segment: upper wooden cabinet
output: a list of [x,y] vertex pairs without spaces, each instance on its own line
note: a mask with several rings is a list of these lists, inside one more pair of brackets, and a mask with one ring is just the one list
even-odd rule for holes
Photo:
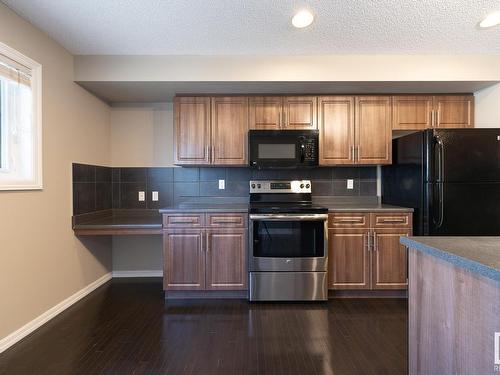
[[270,96],[268,97],[250,97],[249,102],[250,109],[249,114],[249,123],[251,129],[264,130],[278,130],[281,128],[282,108],[282,97],[276,96]]
[[174,100],[174,130],[175,134],[174,149],[174,163],[187,165],[192,164],[201,165],[210,163],[210,97],[176,97]]
[[393,124],[392,126],[393,130],[422,130],[432,127],[433,96],[393,96]]
[[319,140],[319,163],[322,165],[329,165],[354,164],[354,144],[355,140],[354,133],[354,97],[330,96],[326,96],[318,98],[318,118]]
[[284,130],[307,129],[317,129],[317,97],[313,96],[288,96],[284,97],[278,96],[266,96],[264,97],[250,97],[249,101],[250,105],[249,125],[250,129],[263,130]]
[[409,96],[393,96],[393,122],[392,126],[393,130],[422,130],[432,128],[466,128],[474,126],[474,97],[471,95],[445,95],[427,96],[423,95]]
[[247,157],[248,109],[248,97],[230,96],[232,97],[175,97],[174,102],[175,124],[174,163],[178,165],[247,165]]
[[317,129],[317,97],[313,96],[288,96],[283,98],[283,126],[285,130],[306,129]]
[[324,96],[318,98],[318,124],[320,141],[319,150],[319,165],[360,164],[364,165],[375,164],[390,164],[392,147],[391,110],[391,98],[387,96],[354,96],[350,97],[334,96]]
[[247,154],[248,114],[248,97],[216,97],[212,99],[211,143],[211,158],[212,164],[223,165],[245,165],[248,159]]
[[434,108],[435,112],[434,127],[439,128],[468,128],[474,126],[474,98],[471,94],[466,96],[434,96]]
[[356,96],[355,115],[355,155],[356,163],[365,165],[370,164],[390,164],[392,160],[392,140],[391,117],[391,98],[386,96]]

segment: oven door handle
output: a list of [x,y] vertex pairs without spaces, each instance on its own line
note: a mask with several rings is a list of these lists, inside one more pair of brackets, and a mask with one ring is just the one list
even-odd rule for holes
[[328,219],[328,214],[306,214],[302,215],[288,214],[252,214],[248,217],[252,220],[278,221],[324,221]]

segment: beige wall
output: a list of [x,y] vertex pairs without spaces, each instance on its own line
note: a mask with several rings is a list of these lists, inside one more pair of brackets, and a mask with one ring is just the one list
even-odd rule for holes
[[172,103],[157,103],[114,108],[111,111],[111,164],[118,167],[125,166],[143,167],[154,166],[171,166],[173,162],[173,108]]
[[[173,107],[172,103],[159,103],[155,104],[139,104],[131,106],[111,108],[111,158],[112,166],[132,166],[141,167],[164,166],[173,166]],[[144,271],[162,271],[162,239],[158,236],[141,236],[132,238],[118,237],[113,237],[113,272]]]
[[282,81],[286,82],[309,81],[365,81],[369,82],[380,81],[500,81],[500,56],[495,55],[323,55],[316,56],[75,56],[75,81],[100,82],[120,81],[129,82],[139,81],[192,82],[223,82]]
[[73,83],[73,56],[41,32],[0,4],[0,41],[16,49],[43,65],[43,191],[0,192],[0,339],[11,333],[60,302],[110,271],[111,263],[110,240],[89,240],[83,243],[73,235],[71,228],[72,203],[71,165],[73,161],[107,165],[109,161],[109,107]]
[[500,128],[500,83],[479,91],[475,95],[475,123],[476,127]]

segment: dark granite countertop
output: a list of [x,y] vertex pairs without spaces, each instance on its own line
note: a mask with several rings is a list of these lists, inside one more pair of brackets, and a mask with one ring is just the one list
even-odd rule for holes
[[146,210],[124,209],[122,210],[107,210],[89,214],[79,215],[73,218],[73,230],[85,229],[87,230],[112,229],[162,229],[162,218],[158,210]]
[[233,212],[237,212],[244,213],[248,212],[248,203],[212,203],[214,204],[206,203],[192,203],[188,204],[181,204],[173,206],[163,208],[158,211],[161,213],[179,213],[204,212],[214,212],[218,213]]
[[418,250],[449,262],[457,266],[494,280],[500,281],[500,237],[438,237],[430,236],[428,237],[401,237],[400,242],[409,247]]
[[[317,198],[313,199],[313,203],[326,207],[331,212],[353,211],[366,212],[380,211],[403,212],[413,212],[413,208],[408,208],[381,204],[376,197],[367,199],[365,198],[338,198]],[[181,203],[177,205],[166,207],[159,210],[160,213],[177,213],[202,212],[248,212],[248,203],[240,201],[230,202],[215,199],[215,202],[199,201],[201,202],[193,201]]]

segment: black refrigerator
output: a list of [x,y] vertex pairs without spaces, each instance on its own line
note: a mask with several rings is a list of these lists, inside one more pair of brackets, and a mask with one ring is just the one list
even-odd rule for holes
[[393,164],[382,168],[382,202],[386,203],[414,208],[414,235],[465,235],[476,236],[500,235],[500,129],[432,129],[409,134],[393,140]]

